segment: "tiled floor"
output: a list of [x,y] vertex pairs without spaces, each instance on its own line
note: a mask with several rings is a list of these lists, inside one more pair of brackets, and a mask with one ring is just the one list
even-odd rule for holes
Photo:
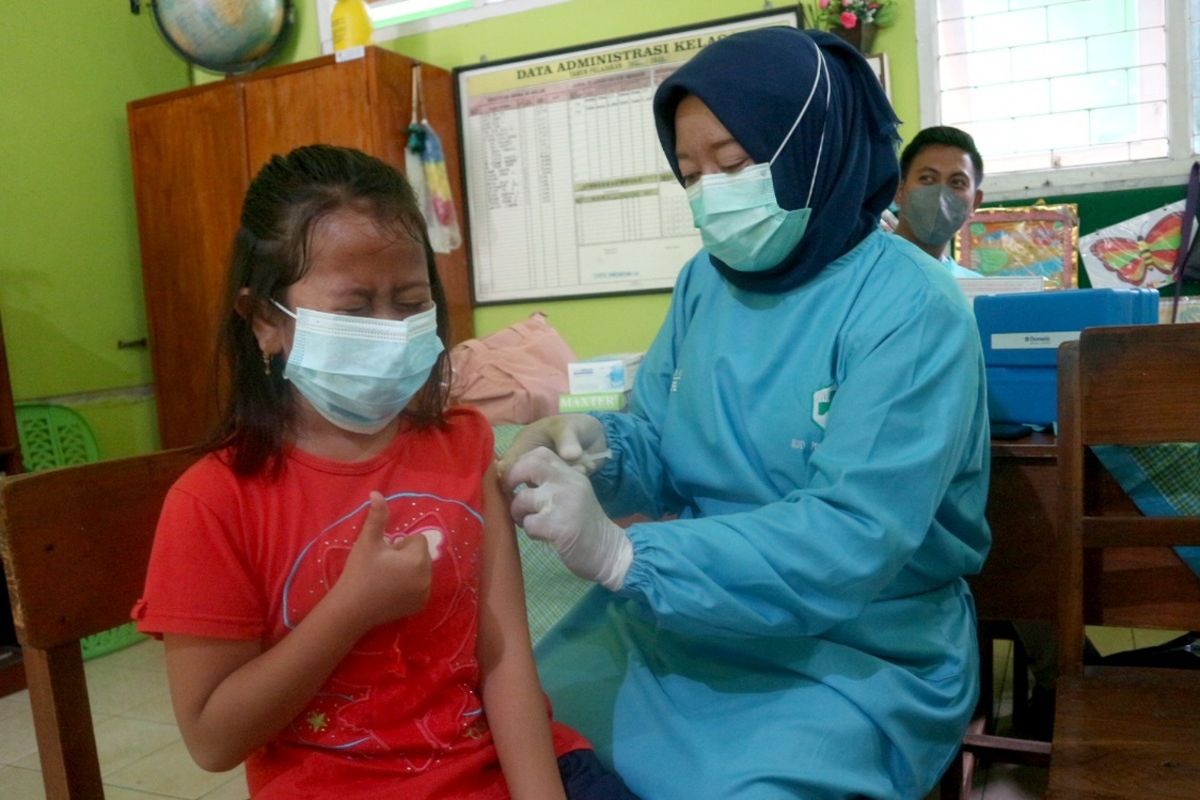
[[[85,663],[93,721],[95,725],[101,768],[108,800],[147,800],[151,798],[205,798],[209,800],[245,800],[247,792],[242,770],[218,774],[204,772],[192,762],[179,737],[169,700],[160,642],[148,641]],[[0,798],[7,800],[38,800],[44,798],[28,694],[27,690],[0,699]]]
[[[146,800],[150,798],[204,798],[208,800],[245,800],[247,793],[242,770],[219,774],[207,773],[195,766],[179,739],[169,701],[161,643],[149,640],[129,648],[85,663],[91,706],[96,730],[101,768],[109,800]],[[0,698],[0,798],[7,800],[41,800],[43,792],[27,691]],[[995,764],[977,774],[973,800],[1031,800],[1044,796],[1046,770]],[[1089,636],[1103,654],[1136,646],[1145,647],[1170,638],[1176,634],[1089,628]],[[996,648],[996,687],[1001,730],[1011,712],[1011,648],[1002,644]]]

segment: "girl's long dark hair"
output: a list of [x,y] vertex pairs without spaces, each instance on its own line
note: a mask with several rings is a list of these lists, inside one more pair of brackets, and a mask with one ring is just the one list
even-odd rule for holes
[[[294,422],[295,398],[283,378],[283,356],[273,356],[268,375],[252,325],[257,317],[276,313],[271,303],[309,270],[313,231],[324,217],[347,206],[370,214],[382,228],[423,245],[432,297],[437,309],[437,333],[446,342],[448,321],[445,301],[427,231],[413,191],[403,176],[387,163],[354,149],[313,144],[270,159],[249,185],[243,206],[239,229],[234,239],[224,320],[221,331],[220,352],[229,377],[229,388],[219,423],[202,447],[204,451],[229,450],[231,467],[238,475],[279,472],[285,439]],[[441,353],[428,380],[402,415],[412,426],[425,427],[441,423],[447,402],[449,372],[447,352]],[[248,289],[248,302],[240,301],[246,316],[239,312],[239,297]]]

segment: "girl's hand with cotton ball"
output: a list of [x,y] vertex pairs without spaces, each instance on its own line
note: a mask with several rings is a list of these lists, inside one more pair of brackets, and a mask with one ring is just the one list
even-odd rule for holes
[[420,534],[388,538],[386,531],[389,515],[386,501],[379,492],[372,492],[362,527],[351,549],[342,573],[329,594],[344,605],[347,623],[365,632],[379,625],[417,613],[424,608],[429,596],[431,580],[430,544],[426,536]]

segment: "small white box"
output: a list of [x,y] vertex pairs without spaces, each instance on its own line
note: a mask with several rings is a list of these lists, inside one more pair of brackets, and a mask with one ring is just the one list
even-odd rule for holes
[[625,353],[599,356],[568,364],[568,373],[569,393],[576,394],[603,392],[624,392],[632,389],[637,371],[643,359],[643,353]]

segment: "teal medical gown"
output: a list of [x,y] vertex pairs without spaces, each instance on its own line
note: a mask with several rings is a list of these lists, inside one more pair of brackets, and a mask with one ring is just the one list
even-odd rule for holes
[[984,277],[979,273],[961,266],[953,259],[947,255],[942,258],[940,262],[950,273],[952,277],[956,278],[973,279]]
[[918,798],[931,788],[953,754],[979,694],[973,602],[963,576],[979,571],[991,543],[984,515],[990,465],[983,364],[975,324],[960,292],[943,266],[900,238],[875,232],[808,282],[780,295],[738,291],[719,276],[702,250],[681,272],[666,320],[638,373],[630,414],[600,414],[613,455],[592,481],[608,514],[677,515],[677,519],[630,526],[634,562],[618,594],[596,587],[538,646],[539,671],[559,719],[580,729],[641,797],[651,800],[754,800],[758,798]]

